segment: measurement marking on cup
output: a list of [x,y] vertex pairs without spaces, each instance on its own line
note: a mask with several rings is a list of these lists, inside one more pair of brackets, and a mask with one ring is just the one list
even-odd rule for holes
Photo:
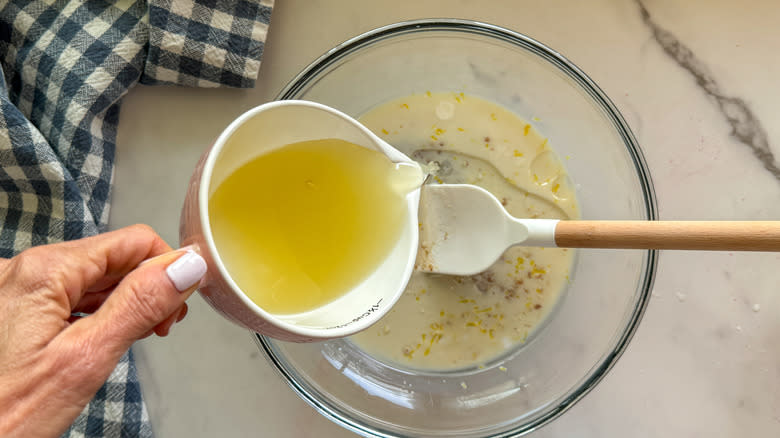
[[364,318],[367,317],[378,310],[383,299],[380,298],[379,301],[370,307],[370,308],[360,315],[354,318],[350,321],[346,323],[339,325],[326,328],[328,329],[333,329],[342,328],[354,323],[355,323]]

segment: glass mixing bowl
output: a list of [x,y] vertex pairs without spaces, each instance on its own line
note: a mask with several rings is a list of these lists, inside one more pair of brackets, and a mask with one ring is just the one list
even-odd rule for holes
[[[542,328],[515,352],[483,366],[447,372],[409,370],[372,358],[346,339],[309,344],[294,344],[257,336],[258,344],[294,391],[326,417],[363,436],[511,436],[528,432],[559,416],[596,385],[624,351],[641,318],[651,291],[657,258],[655,251],[627,250],[578,250],[568,289]],[[624,220],[656,220],[656,202],[647,166],[630,129],[609,99],[585,74],[555,51],[521,34],[491,25],[463,20],[440,19],[405,22],[377,29],[340,44],[307,67],[279,94],[278,99],[304,99],[327,104],[356,117],[385,101],[429,90],[465,92],[501,104],[535,125],[561,157],[571,157],[564,162],[577,189],[583,219]]]

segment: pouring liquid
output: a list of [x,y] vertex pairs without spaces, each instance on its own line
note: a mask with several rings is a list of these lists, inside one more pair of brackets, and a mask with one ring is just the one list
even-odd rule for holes
[[219,185],[209,200],[209,218],[213,236],[219,255],[236,284],[249,298],[266,311],[277,314],[291,314],[309,311],[335,300],[359,284],[383,262],[399,239],[407,212],[406,194],[422,184],[422,171],[414,165],[396,165],[380,152],[337,139],[323,139],[287,145],[244,164]]

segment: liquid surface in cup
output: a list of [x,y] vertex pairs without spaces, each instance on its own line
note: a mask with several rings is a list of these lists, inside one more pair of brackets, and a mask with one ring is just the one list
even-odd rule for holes
[[337,139],[326,139],[292,144],[260,156],[240,167],[217,188],[209,200],[209,217],[212,233],[219,255],[234,281],[248,297],[266,311],[277,314],[290,314],[308,311],[333,301],[357,285],[377,268],[398,241],[407,212],[406,194],[421,182],[421,171],[415,166],[396,166],[382,153]]
[[[524,344],[550,313],[566,286],[574,250],[515,247],[510,249],[487,271],[471,277],[456,277],[415,272],[400,300],[386,316],[375,325],[351,338],[361,348],[373,356],[404,366],[419,369],[450,370],[483,364]],[[385,140],[414,159],[437,170],[432,183],[466,183],[481,186],[495,195],[515,217],[573,219],[580,216],[573,186],[560,159],[551,148],[549,142],[529,123],[499,105],[460,93],[424,93],[389,102],[374,108],[359,120]]]

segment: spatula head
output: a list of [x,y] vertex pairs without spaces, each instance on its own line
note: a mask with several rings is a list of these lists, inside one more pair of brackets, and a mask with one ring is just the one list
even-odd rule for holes
[[483,271],[490,267],[513,242],[510,233],[512,228],[511,219],[501,204],[491,193],[477,186],[462,184],[430,184],[422,187],[420,210],[420,247],[417,257],[416,268],[421,271],[455,275],[472,275]]

